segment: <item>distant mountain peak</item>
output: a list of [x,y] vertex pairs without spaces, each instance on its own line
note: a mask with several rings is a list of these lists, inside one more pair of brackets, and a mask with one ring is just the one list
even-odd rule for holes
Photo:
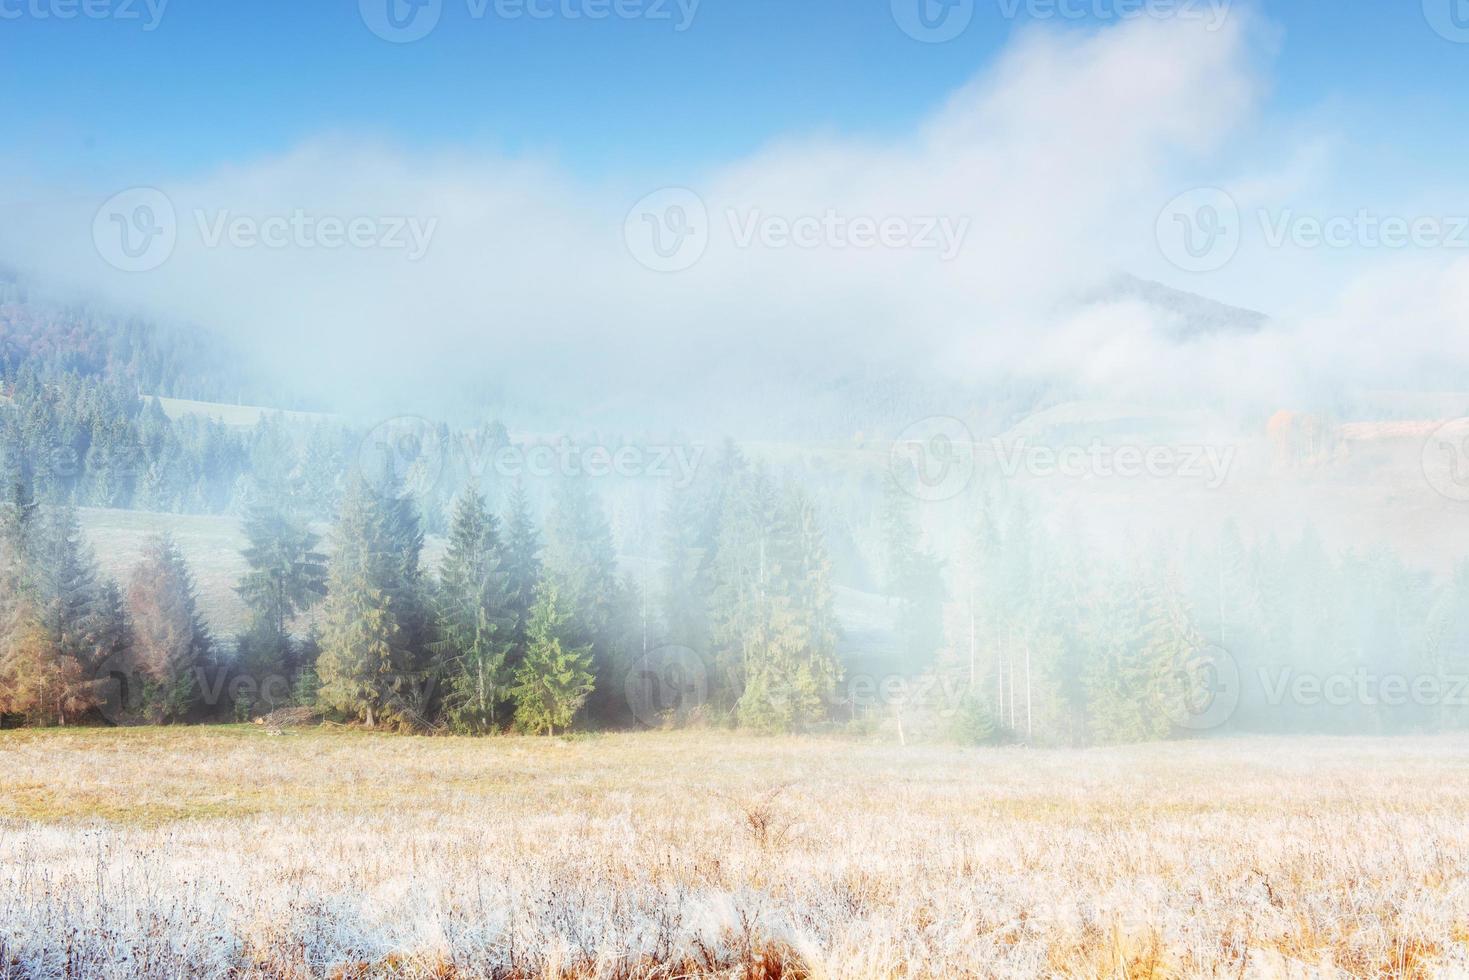
[[1269,323],[1269,317],[1260,312],[1223,303],[1203,296],[1123,273],[1081,296],[1078,304],[1082,306],[1103,305],[1128,301],[1139,302],[1164,314],[1168,324],[1164,331],[1170,339],[1181,343],[1219,334],[1250,334],[1259,332]]

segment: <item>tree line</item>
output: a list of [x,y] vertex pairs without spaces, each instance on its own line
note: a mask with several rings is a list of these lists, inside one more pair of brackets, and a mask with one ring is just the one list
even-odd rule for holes
[[952,682],[934,689],[961,692],[961,697],[912,706],[918,715],[943,713],[950,727],[972,740],[1016,740],[1075,745],[1247,732],[1409,733],[1469,727],[1469,562],[1442,577],[1410,567],[1386,547],[1332,554],[1310,524],[1287,542],[1268,532],[1248,537],[1232,519],[1186,536],[1108,544],[1082,528],[1051,522],[1025,497],[995,495],[980,500],[938,586],[930,575],[936,559],[915,528],[888,551],[890,565],[907,573],[906,614],[922,623],[916,635],[937,637],[933,673]]
[[[197,615],[192,577],[178,549],[164,536],[149,541],[125,588],[99,575],[95,557],[83,539],[74,509],[66,505],[38,506],[25,483],[13,483],[0,509],[0,714],[17,717],[31,724],[71,724],[127,715],[159,722],[189,718],[197,699],[198,672],[217,666],[217,649]],[[110,682],[121,677],[121,688]]]
[[660,682],[661,653],[671,645],[690,652],[700,669],[697,704],[681,698],[654,706],[672,715],[694,707],[707,722],[790,732],[824,722],[839,680],[830,563],[813,503],[793,484],[780,482],[729,446],[716,477],[668,500],[665,585],[656,595],[620,570],[611,527],[590,479],[563,479],[540,523],[522,486],[513,487],[499,515],[472,482],[455,497],[442,561],[427,568],[420,503],[385,480],[352,479],[344,493],[326,551],[306,512],[282,486],[257,483],[242,521],[247,569],[236,589],[249,610],[248,624],[230,643],[220,643],[201,624],[192,576],[177,546],[165,536],[152,540],[124,589],[102,578],[69,503],[39,504],[30,481],[15,478],[1,510],[0,711],[31,724],[242,720],[284,705],[306,706],[369,726],[422,731],[559,733],[575,726],[612,727],[638,723],[636,696]]
[[[906,674],[944,678],[946,725],[962,739],[1079,743],[1152,739],[1189,732],[1199,671],[1234,670],[1237,704],[1211,731],[1432,730],[1462,724],[1464,694],[1446,690],[1405,704],[1367,695],[1339,705],[1295,691],[1296,680],[1391,674],[1451,683],[1469,670],[1462,655],[1469,632],[1469,566],[1442,580],[1409,568],[1388,550],[1331,556],[1309,528],[1288,545],[1226,525],[1216,534],[1105,553],[1079,531],[1060,532],[1020,494],[977,499],[971,526],[941,553],[924,533],[914,500],[896,487],[831,490],[827,475],[819,514],[804,481],[748,461],[732,444],[690,485],[663,493],[654,521],[615,533],[594,479],[562,478],[544,507],[517,484],[478,488],[453,466],[428,494],[391,490],[391,476],[351,479],[351,433],[330,425],[291,428],[276,415],[245,431],[164,415],[160,405],[105,379],[56,384],[30,377],[13,389],[14,406],[0,413],[0,487],[5,488],[0,597],[0,711],[38,723],[71,723],[93,716],[175,721],[248,718],[282,704],[309,706],[372,725],[472,732],[628,725],[653,713],[772,730],[804,730],[833,721],[904,724],[903,706],[855,702],[837,656],[834,543],[850,584],[858,574],[886,597],[894,617],[892,661]],[[238,635],[212,638],[199,621],[189,568],[170,540],[151,541],[141,570],[120,584],[102,580],[80,534],[75,504],[136,504],[160,492],[167,472],[192,474],[164,496],[238,512],[248,541],[240,590],[251,616]],[[114,416],[129,420],[117,432],[162,464],[128,484],[105,435]],[[85,444],[81,471],[38,465],[44,446]],[[445,558],[430,569],[422,553],[427,531],[448,538]],[[506,444],[506,430],[493,422],[474,434],[485,447]],[[676,680],[667,675],[669,649],[680,651]],[[618,545],[638,552],[633,562],[619,562]],[[497,513],[485,493],[507,495]]]
[[12,270],[0,267],[0,378],[12,382],[25,373],[51,381],[65,377],[108,378],[126,383],[134,391],[142,390],[168,397],[227,403],[242,402],[311,409],[298,392],[287,392],[264,380],[249,351],[240,349],[198,325],[160,322],[136,315],[121,315],[93,304],[60,299],[21,280]]
[[293,433],[280,413],[267,413],[251,428],[232,427],[195,414],[170,418],[157,397],[142,397],[127,379],[66,373],[50,377],[25,367],[3,386],[10,406],[0,412],[0,478],[9,486],[27,471],[37,500],[45,503],[170,513],[237,514],[250,505],[252,488],[260,483],[274,485],[290,473],[295,504],[322,518],[328,517],[338,503],[357,437],[346,425],[323,419]]

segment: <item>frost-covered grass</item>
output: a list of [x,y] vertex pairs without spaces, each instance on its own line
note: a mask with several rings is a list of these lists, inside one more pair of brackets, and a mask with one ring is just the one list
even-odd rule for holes
[[1469,740],[1246,740],[1085,751],[967,750],[694,734],[617,735],[559,741],[426,739],[321,731],[274,737],[249,728],[0,733],[0,977],[629,976],[1302,976],[1466,975],[1469,956]]

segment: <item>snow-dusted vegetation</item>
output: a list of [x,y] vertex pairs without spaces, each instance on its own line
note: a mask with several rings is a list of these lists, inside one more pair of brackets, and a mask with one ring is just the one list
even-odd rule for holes
[[420,739],[313,730],[273,737],[256,728],[7,733],[0,745],[0,975],[11,977],[318,977],[1043,976],[1460,976],[1468,967],[1469,788],[1456,775],[1466,747],[1460,739],[1239,740],[1083,751],[880,747],[814,739],[757,739],[685,732],[571,739]]

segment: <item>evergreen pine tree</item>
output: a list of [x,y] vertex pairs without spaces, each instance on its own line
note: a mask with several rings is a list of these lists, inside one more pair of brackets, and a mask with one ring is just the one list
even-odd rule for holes
[[184,720],[189,714],[199,696],[199,669],[208,662],[212,642],[198,615],[196,595],[190,571],[172,539],[165,535],[150,539],[130,579],[127,595],[127,606],[133,629],[131,656],[136,676],[141,680],[140,708],[145,716],[155,722]]
[[442,565],[435,600],[437,637],[435,652],[445,664],[449,679],[448,708],[451,722],[458,728],[473,731],[487,731],[495,725],[497,701],[501,700],[506,660],[512,641],[515,616],[511,608],[506,574],[501,569],[503,558],[497,522],[473,484],[460,495],[451,522],[448,550]]
[[837,634],[830,577],[830,564],[813,506],[805,496],[792,490],[787,495],[770,536],[772,564],[757,605],[754,644],[747,649],[746,683],[738,705],[739,719],[745,726],[767,731],[789,731],[807,728],[824,718],[841,671],[835,652]]
[[536,591],[542,576],[540,535],[533,522],[528,499],[523,484],[517,482],[511,490],[504,525],[504,560],[503,569],[507,577],[507,587],[511,605],[521,619],[525,619],[535,600]]
[[374,725],[383,720],[419,726],[428,723],[423,711],[425,686],[417,653],[412,646],[414,625],[405,625],[405,605],[409,621],[416,619],[419,597],[407,595],[409,572],[417,583],[416,552],[407,556],[400,550],[413,530],[406,523],[398,502],[380,495],[359,477],[349,485],[335,533],[336,548],[329,565],[327,598],[324,605],[321,649],[316,666],[323,704]]
[[565,730],[572,724],[576,713],[594,689],[590,646],[573,647],[565,640],[570,624],[570,615],[561,607],[558,586],[551,580],[541,586],[531,612],[527,631],[528,641],[525,657],[516,674],[516,683],[511,692],[516,704],[516,722],[522,729],[534,733],[544,732],[553,736],[558,728]]
[[0,500],[0,616],[8,612],[8,606],[19,598],[31,585],[30,572],[34,559],[35,537],[39,515],[38,506],[34,500],[28,472],[18,466],[10,478],[10,482],[0,489],[4,495]]
[[708,621],[709,583],[705,561],[705,546],[701,541],[700,515],[691,492],[674,490],[669,496],[663,515],[662,549],[664,558],[662,604],[664,628],[669,642],[700,651],[707,649],[709,625]]
[[925,546],[915,510],[916,500],[900,488],[895,478],[885,481],[884,499],[880,519],[884,549],[885,591],[899,602],[897,629],[907,648],[908,662],[916,666],[928,666],[941,643],[943,603],[946,597],[941,559]]
[[422,562],[424,542],[423,518],[418,498],[411,494],[400,493],[378,497],[384,513],[385,548],[390,560],[388,564],[389,577],[383,584],[393,606],[402,636],[405,665],[395,692],[395,703],[416,724],[423,724],[438,715],[443,666],[433,652],[436,640],[434,618]]
[[609,722],[621,720],[628,706],[616,696],[631,665],[625,629],[632,619],[623,585],[617,576],[616,553],[611,528],[588,478],[569,478],[561,482],[547,520],[545,558],[547,575],[556,582],[559,599],[566,616],[568,644],[591,647],[597,689],[589,710],[601,720]]
[[293,618],[309,609],[325,594],[326,558],[317,550],[318,538],[301,519],[292,515],[278,499],[259,501],[249,507],[242,523],[247,543],[242,553],[248,568],[236,589],[250,610],[251,619],[240,642],[240,665],[260,685],[269,678],[280,677],[292,682],[301,665],[291,642],[290,625]]
[[87,629],[99,597],[97,565],[91,549],[85,544],[75,510],[66,504],[43,509],[37,532],[34,552],[28,575],[36,612],[51,648],[61,655],[79,659],[85,654]]

